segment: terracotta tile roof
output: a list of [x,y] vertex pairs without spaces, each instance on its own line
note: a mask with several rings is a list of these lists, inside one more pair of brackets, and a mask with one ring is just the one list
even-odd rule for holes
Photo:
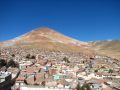
[[101,90],[112,90],[112,88],[108,87],[104,88]]
[[25,77],[20,76],[15,80],[20,81],[24,81],[25,79]]
[[99,84],[100,83],[104,83],[106,81],[103,79],[98,79]]

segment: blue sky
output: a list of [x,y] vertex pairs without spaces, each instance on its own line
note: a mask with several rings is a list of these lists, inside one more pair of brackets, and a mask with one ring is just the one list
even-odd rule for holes
[[62,33],[68,36],[84,41],[101,40],[116,39],[120,39],[120,0],[0,0],[0,41],[8,40],[16,37],[32,30],[33,29],[44,26],[48,26],[49,27],[57,30],[57,31]]

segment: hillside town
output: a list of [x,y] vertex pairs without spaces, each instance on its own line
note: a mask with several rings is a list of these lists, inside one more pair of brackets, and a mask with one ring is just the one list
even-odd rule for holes
[[[9,47],[7,48],[1,48],[0,51],[0,90],[120,90],[120,63],[118,59],[115,59],[107,56],[96,54],[90,54],[79,52],[81,53],[75,52],[66,52],[54,50],[41,49],[35,48],[34,49],[30,48],[15,48]],[[82,88],[83,89],[78,89],[78,88]]]

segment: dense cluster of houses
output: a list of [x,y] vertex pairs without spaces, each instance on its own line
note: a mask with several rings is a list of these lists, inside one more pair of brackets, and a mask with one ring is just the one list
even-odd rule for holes
[[[86,83],[90,86],[91,90],[113,90],[120,89],[120,65],[119,60],[111,58],[107,56],[100,55],[94,54],[90,54],[69,52],[55,51],[50,50],[36,49],[14,48],[2,48],[0,54],[2,59],[4,59],[7,61],[11,59],[11,58],[18,62],[19,64],[20,73],[18,77],[17,76],[15,84],[12,88],[16,89],[19,88],[22,90],[33,90],[31,89],[38,90],[39,87],[39,90],[76,90],[76,88],[78,84],[81,86],[85,84]],[[11,72],[11,76],[15,76],[17,72],[17,69],[11,67],[7,69],[7,72]],[[1,77],[0,79],[1,81]]]

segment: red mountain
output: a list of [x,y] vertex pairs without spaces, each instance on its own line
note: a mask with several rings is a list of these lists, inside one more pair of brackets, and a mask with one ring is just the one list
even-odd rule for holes
[[41,27],[43,28],[40,28],[33,30],[32,31],[27,33],[23,35],[18,37],[11,40],[6,41],[1,43],[0,44],[1,47],[19,47],[34,48],[43,48],[50,49],[61,50],[80,51],[84,49],[85,50],[87,50],[88,46],[89,48],[89,43],[80,41],[77,40],[64,35],[50,28],[46,27]]

